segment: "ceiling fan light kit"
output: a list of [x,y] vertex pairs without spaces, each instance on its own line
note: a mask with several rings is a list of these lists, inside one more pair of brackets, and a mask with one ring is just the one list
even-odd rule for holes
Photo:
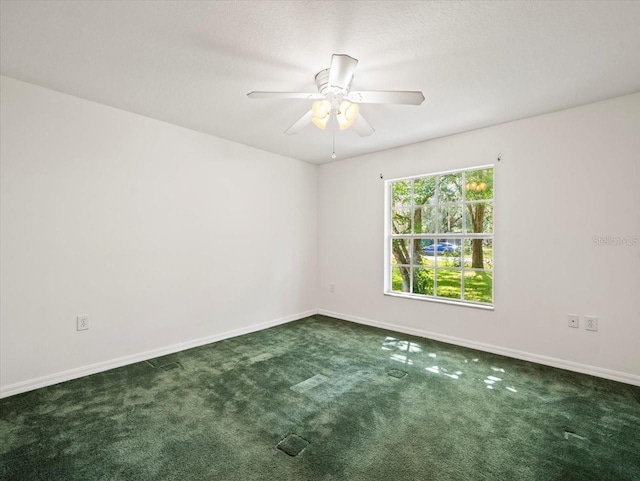
[[[344,130],[352,126],[359,113],[359,108],[358,104],[343,100],[338,107],[334,107],[329,99],[319,100],[314,102],[311,110],[313,114],[312,119],[312,123],[317,127],[323,130],[325,129],[332,112],[335,111],[335,116],[340,130]],[[332,100],[337,103],[335,96]]]
[[355,120],[359,113],[359,105],[345,100],[340,103],[338,110],[336,112],[336,118],[338,122],[340,130],[344,130],[347,129],[353,125]]
[[298,133],[311,122],[323,131],[333,114],[341,131],[353,127],[357,134],[364,137],[372,134],[376,130],[359,114],[360,110],[359,104],[378,104],[382,103],[393,104],[419,105],[425,100],[422,91],[351,91],[354,73],[358,60],[345,54],[334,54],[329,68],[322,70],[316,74],[315,81],[318,93],[290,92],[276,92],[254,91],[247,94],[249,98],[268,98],[314,100],[311,109],[284,132],[289,135]]
[[330,101],[326,99],[322,100],[318,100],[314,102],[311,109],[313,114],[312,123],[319,128],[323,130],[325,129],[332,110],[332,105]]

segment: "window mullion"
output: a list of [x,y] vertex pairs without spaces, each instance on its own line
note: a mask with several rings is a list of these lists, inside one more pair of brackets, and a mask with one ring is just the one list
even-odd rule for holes
[[[440,209],[439,186],[440,180],[440,176],[436,176],[435,181],[435,189],[434,200],[435,198],[434,209],[435,214],[434,217],[434,232],[435,234],[439,233],[439,225]],[[437,238],[436,241],[437,244]]]
[[[467,230],[466,222],[467,218],[466,211],[466,171],[463,171],[461,181],[461,190],[462,194],[461,196],[462,202],[461,206],[462,224],[462,233],[466,236]],[[461,287],[460,297],[461,301],[465,299],[465,242],[466,237],[465,237],[461,240],[460,251]]]

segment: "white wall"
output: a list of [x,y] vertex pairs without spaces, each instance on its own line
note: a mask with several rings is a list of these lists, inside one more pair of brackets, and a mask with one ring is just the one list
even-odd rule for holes
[[[592,236],[640,236],[640,93],[576,108],[321,166],[319,184],[320,311],[375,325],[389,325],[410,332],[629,382],[640,384],[640,246],[595,246]],[[379,175],[388,179],[493,163],[501,152],[503,160],[496,164],[495,261],[495,311],[383,296],[383,236],[384,184]],[[584,317],[578,330],[567,327],[567,313],[599,316],[599,332],[584,331]],[[335,283],[335,293],[329,293],[329,283]]]
[[[317,167],[3,77],[1,81],[0,320],[0,394],[6,395],[153,355],[300,317],[318,308],[330,314],[640,384],[640,246],[594,246],[592,235],[640,236],[640,94],[634,95]],[[500,151],[504,160],[496,165],[496,309],[491,311],[383,296],[383,176],[391,178],[491,163]],[[567,328],[566,314],[598,314],[601,328],[595,333]],[[90,315],[90,331],[76,332],[75,316]],[[329,282],[337,285],[334,294],[328,291]]]
[[[294,318],[317,308],[317,166],[297,161],[3,77],[1,85],[1,264],[0,387],[5,395],[134,360],[142,353],[196,344],[198,340],[240,332]],[[76,332],[76,315],[90,315],[90,331]]]

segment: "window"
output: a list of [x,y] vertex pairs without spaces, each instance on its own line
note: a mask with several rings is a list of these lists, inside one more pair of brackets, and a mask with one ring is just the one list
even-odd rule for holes
[[406,297],[435,300],[446,300],[469,305],[493,306],[493,267],[494,174],[493,165],[475,168],[401,179],[390,180],[385,183],[387,202],[385,228],[385,293]]

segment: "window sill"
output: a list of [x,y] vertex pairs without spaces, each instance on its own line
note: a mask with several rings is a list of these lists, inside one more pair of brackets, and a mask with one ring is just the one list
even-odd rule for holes
[[392,297],[409,299],[432,302],[436,303],[454,305],[464,307],[468,307],[480,309],[494,311],[494,306],[492,305],[480,304],[462,301],[445,299],[439,298],[416,295],[401,293],[388,292],[384,292],[384,295]]

